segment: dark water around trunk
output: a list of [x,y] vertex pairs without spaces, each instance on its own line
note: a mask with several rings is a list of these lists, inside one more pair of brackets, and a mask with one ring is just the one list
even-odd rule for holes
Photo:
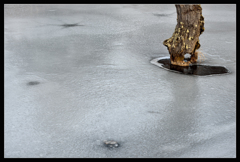
[[157,62],[163,65],[162,66],[162,67],[178,72],[189,75],[197,75],[201,76],[217,74],[221,74],[230,73],[230,71],[224,67],[222,66],[217,66],[201,65],[183,66],[172,65],[170,62],[170,59],[161,59]]

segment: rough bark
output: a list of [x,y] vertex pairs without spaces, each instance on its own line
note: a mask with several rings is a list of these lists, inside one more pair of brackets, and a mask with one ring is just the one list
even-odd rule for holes
[[[201,5],[174,5],[176,6],[177,14],[177,26],[176,24],[175,30],[171,38],[165,40],[163,43],[168,49],[170,55],[171,63],[171,64],[183,66],[189,66],[189,64],[194,63],[197,61],[198,56],[196,50],[200,48],[199,37],[202,33],[204,30],[204,18],[202,15],[202,10]],[[187,53],[191,55],[190,61],[185,62],[184,59],[184,55],[187,54]]]

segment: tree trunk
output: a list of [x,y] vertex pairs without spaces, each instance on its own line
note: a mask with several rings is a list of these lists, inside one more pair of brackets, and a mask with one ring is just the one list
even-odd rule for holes
[[[177,14],[177,24],[175,28],[175,30],[171,38],[168,39],[163,42],[164,45],[168,47],[168,49],[170,56],[171,64],[182,66],[189,66],[189,64],[194,63],[197,61],[198,55],[196,51],[196,50],[200,48],[199,37],[202,33],[204,30],[204,18],[202,15],[202,10],[201,5],[174,5],[176,6]],[[187,54],[187,53],[191,55],[190,61],[185,62],[184,59],[184,55]]]

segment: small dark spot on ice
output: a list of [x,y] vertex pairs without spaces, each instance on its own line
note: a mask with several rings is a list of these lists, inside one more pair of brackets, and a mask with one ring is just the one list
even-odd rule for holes
[[153,15],[156,16],[160,17],[169,16],[175,13],[176,12],[168,14],[161,13],[163,14],[154,13]]
[[64,23],[66,24],[59,25],[65,27],[67,27],[65,28],[70,27],[83,26],[85,25],[79,25],[78,23],[68,24]]
[[116,148],[120,146],[119,143],[115,142],[117,141],[110,140],[108,141],[104,141],[104,145],[109,148]]
[[26,84],[28,85],[36,85],[40,83],[41,82],[35,81],[31,81]]
[[168,14],[153,14],[156,16],[168,16]]
[[160,112],[154,111],[148,111],[148,113],[156,113],[160,114]]

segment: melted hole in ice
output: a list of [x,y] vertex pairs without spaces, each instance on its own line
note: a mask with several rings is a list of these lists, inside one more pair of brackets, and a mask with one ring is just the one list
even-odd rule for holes
[[170,70],[171,70],[185,74],[192,75],[197,75],[202,76],[215,74],[219,74],[230,73],[229,70],[224,67],[220,66],[216,66],[202,65],[182,66],[179,66],[170,64],[170,59],[162,59],[158,60],[158,63],[162,64],[162,67],[166,68]]
[[40,83],[41,82],[35,81],[31,81],[26,84],[28,85],[36,85]]

